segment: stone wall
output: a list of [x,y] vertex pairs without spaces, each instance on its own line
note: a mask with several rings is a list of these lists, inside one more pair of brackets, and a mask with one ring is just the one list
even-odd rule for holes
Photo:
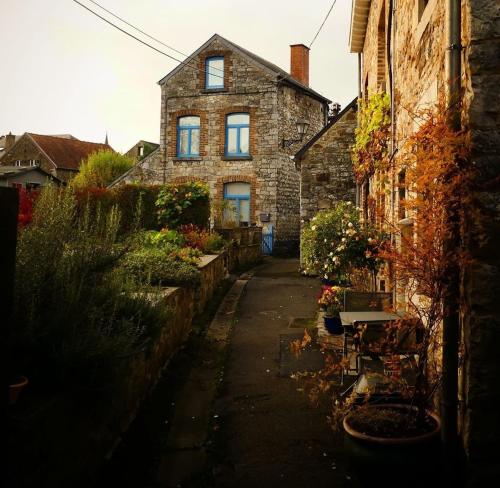
[[465,306],[463,315],[464,347],[465,368],[462,376],[463,410],[463,432],[464,444],[469,463],[469,475],[468,486],[485,486],[500,478],[500,467],[497,454],[500,435],[500,422],[498,411],[500,400],[500,362],[498,358],[497,346],[500,342],[500,249],[497,242],[500,235],[500,160],[500,3],[496,0],[469,0],[463,3],[464,35],[464,76],[465,96],[464,121],[470,129],[474,164],[477,169],[476,193],[477,213],[471,217],[468,231],[470,250],[474,263],[464,272],[463,289]]
[[15,161],[20,160],[23,166],[28,166],[31,159],[37,161],[37,165],[41,167],[44,171],[65,180],[64,175],[58,176],[55,166],[26,135],[17,143],[4,153],[0,162],[1,166],[15,166]]
[[354,142],[354,132],[357,124],[356,109],[356,103],[342,113],[325,128],[311,145],[296,155],[297,164],[300,168],[301,187],[300,192],[300,216],[302,222],[308,222],[319,210],[330,209],[339,201],[350,201],[355,203],[355,193],[356,187],[352,168],[351,149]]
[[[498,0],[462,0],[462,85],[463,89],[462,126],[470,132],[474,165],[477,169],[477,191],[474,196],[477,207],[465,231],[473,263],[463,270],[462,299],[463,369],[460,374],[461,384],[459,407],[461,437],[468,462],[468,487],[486,485],[500,476],[500,466],[495,456],[500,429],[497,407],[500,400],[500,363],[495,349],[500,340],[500,329],[498,297],[500,290],[500,252],[496,242],[500,233],[499,215],[500,201],[499,177],[500,127],[500,5]],[[447,21],[446,2],[429,0],[425,9],[418,9],[423,3],[416,0],[399,0],[397,4],[393,43],[395,148],[401,148],[405,140],[418,126],[411,112],[423,106],[431,105],[447,96],[448,86],[446,75],[447,37]],[[387,18],[388,4],[387,0],[372,0],[363,54],[362,85],[372,92],[384,87],[380,82],[380,18]],[[388,175],[389,187],[384,188],[375,176],[370,180],[370,188],[388,190],[385,204],[394,220],[398,214],[397,174],[401,153],[395,157],[396,171]],[[389,87],[386,65],[385,85]]]
[[[307,118],[310,122],[310,133],[315,133],[324,125],[327,107],[325,103],[284,82],[277,82],[275,75],[264,67],[233,50],[216,38],[209,46],[192,59],[191,64],[201,68],[207,55],[221,55],[225,57],[224,89],[208,90],[204,89],[204,70],[184,68],[178,71],[162,85],[160,143],[161,150],[159,157],[137,165],[124,181],[142,178],[151,183],[162,183],[186,178],[203,181],[209,184],[212,197],[216,204],[223,199],[223,184],[232,181],[250,182],[252,197],[250,223],[260,224],[260,213],[271,214],[271,223],[275,226],[276,250],[296,247],[299,234],[299,178],[289,157],[297,150],[297,144],[285,149],[282,145],[282,139],[297,139],[296,118]],[[226,115],[233,112],[248,112],[250,116],[250,157],[227,157],[224,153]],[[190,114],[200,116],[200,157],[186,159],[176,157],[177,117]]]
[[205,256],[200,264],[201,284],[197,289],[173,287],[163,289],[162,299],[171,312],[169,320],[156,339],[134,356],[123,359],[128,362],[122,384],[111,391],[82,391],[62,394],[37,399],[32,397],[26,406],[12,411],[9,434],[10,463],[7,472],[7,487],[34,486],[56,488],[93,486],[93,479],[99,468],[114,449],[135,417],[141,405],[154,387],[173,354],[177,351],[190,333],[193,316],[202,312],[217,287],[228,274],[228,252],[219,255]]

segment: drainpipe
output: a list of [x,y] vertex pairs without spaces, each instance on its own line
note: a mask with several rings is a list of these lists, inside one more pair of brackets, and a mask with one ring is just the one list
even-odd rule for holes
[[[454,468],[456,462],[458,450],[458,357],[459,333],[459,301],[460,289],[459,284],[460,270],[458,264],[449,262],[447,266],[448,282],[445,291],[444,299],[443,336],[443,349],[442,406],[441,404],[442,429],[441,434],[446,466],[451,477],[458,474]],[[460,110],[461,90],[461,0],[448,0],[448,67],[447,79],[449,88],[448,122],[452,130],[456,131],[461,129],[461,114]],[[451,225],[451,232],[444,244],[444,248],[449,255],[460,246],[459,220],[455,210],[449,210],[448,215]]]
[[[358,59],[358,107],[363,95],[362,90],[362,54],[360,53],[357,54]],[[355,199],[355,203],[356,207],[360,207],[360,187],[357,181],[356,182]]]

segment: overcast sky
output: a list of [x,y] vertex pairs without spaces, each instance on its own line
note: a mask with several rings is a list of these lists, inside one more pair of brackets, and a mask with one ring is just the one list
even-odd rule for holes
[[[0,134],[31,132],[45,134],[70,133],[82,140],[103,142],[107,130],[110,144],[118,151],[125,151],[141,139],[158,142],[160,117],[160,89],[156,82],[175,67],[177,63],[157,53],[109,26],[70,0],[0,0],[0,100]],[[189,55],[215,33],[219,34],[289,71],[289,45],[296,43],[310,44],[333,0],[95,0],[100,4],[164,42]],[[310,53],[310,87],[344,106],[356,96],[357,74],[357,55],[348,53],[348,41],[351,0],[338,0]],[[100,10],[87,0],[79,0],[95,10]],[[176,57],[181,55],[167,51]]]

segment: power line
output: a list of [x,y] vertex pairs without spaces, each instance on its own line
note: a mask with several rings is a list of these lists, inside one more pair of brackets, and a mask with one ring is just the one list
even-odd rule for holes
[[[142,34],[169,49],[187,58],[190,56],[186,54],[165,43],[159,39],[151,35],[114,13],[97,2],[93,0],[87,0],[91,3],[95,5],[122,22],[131,27]],[[223,70],[212,66],[209,71],[218,71],[222,73],[225,71]]]
[[170,46],[158,39],[145,32],[139,28],[130,23],[126,20],[119,16],[114,13],[98,3],[92,0],[87,0],[91,3],[97,6],[112,16],[146,36],[151,39],[161,44],[171,50],[188,58],[188,55]]
[[[204,72],[204,71],[198,68],[194,67],[190,65],[184,61],[180,60],[169,54],[168,54],[137,37],[123,29],[107,19],[91,9],[77,0],[72,1],[76,3],[108,24],[117,29],[123,33],[139,42],[144,45],[169,58],[193,70],[197,71]],[[223,79],[223,76],[218,75],[213,73],[209,73],[213,76]]]
[[326,16],[315,35],[309,46],[309,50],[310,49],[321,31],[329,16],[337,0],[334,0]]

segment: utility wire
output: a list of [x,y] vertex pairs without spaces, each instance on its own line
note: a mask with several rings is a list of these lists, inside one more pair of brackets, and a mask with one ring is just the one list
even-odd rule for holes
[[[87,0],[91,3],[95,5],[103,10],[112,16],[149,38],[155,41],[173,51],[187,58],[190,56],[186,54],[165,43],[159,39],[151,35],[114,13],[97,2],[93,0]],[[212,71],[218,71],[224,74],[224,70],[211,66],[210,69],[211,74],[213,74]]]
[[127,25],[131,27],[142,34],[155,41],[159,43],[177,53],[183,56],[188,57],[188,55],[170,46],[158,39],[145,32],[121,17],[117,15],[103,6],[93,0],[87,0],[91,3],[95,5]]
[[321,31],[329,16],[337,0],[334,0],[326,16],[315,35],[311,42],[309,46],[309,50],[310,49]]
[[[193,70],[203,72],[205,71],[195,67],[194,67],[187,63],[171,55],[170,55],[146,42],[130,33],[118,26],[99,14],[77,0],[73,0],[73,1],[105,22],[123,33],[139,42],[144,45],[169,58]],[[223,79],[223,76],[218,75],[210,72],[211,76],[217,77]]]

